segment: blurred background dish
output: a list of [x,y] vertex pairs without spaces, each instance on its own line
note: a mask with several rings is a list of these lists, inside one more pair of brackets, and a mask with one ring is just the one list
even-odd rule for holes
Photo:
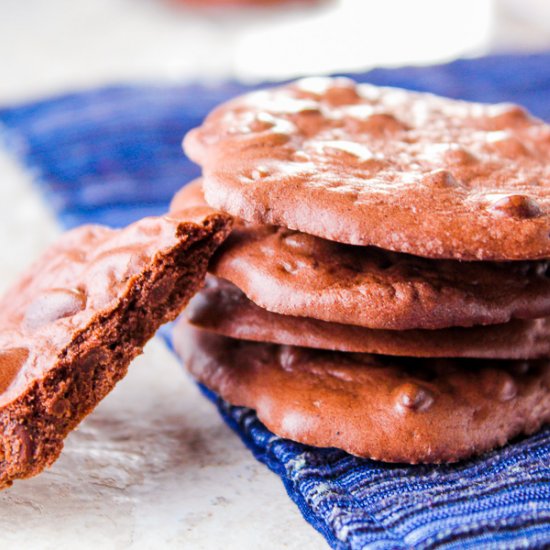
[[475,56],[493,52],[539,50],[550,47],[550,4],[545,0],[388,0],[381,2],[358,0],[245,0],[206,0],[95,0],[91,2],[75,2],[71,0],[3,0],[0,10],[0,47],[3,75],[0,85],[0,102],[13,101],[113,82],[142,81],[182,81],[199,78],[210,80],[233,77],[249,80],[290,78],[298,75],[363,70],[374,66],[436,63],[462,56]]

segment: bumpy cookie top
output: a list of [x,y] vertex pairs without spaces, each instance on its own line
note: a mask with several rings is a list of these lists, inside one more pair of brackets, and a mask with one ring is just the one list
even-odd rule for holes
[[248,94],[219,107],[185,139],[185,151],[203,167],[205,198],[212,205],[249,221],[280,225],[341,242],[368,245],[429,257],[480,260],[542,259],[550,256],[550,127],[517,106],[507,104],[487,105],[452,100],[431,95],[361,84],[342,78],[309,78],[278,88]]

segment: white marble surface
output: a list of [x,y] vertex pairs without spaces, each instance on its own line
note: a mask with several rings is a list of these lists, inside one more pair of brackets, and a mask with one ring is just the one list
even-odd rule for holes
[[[159,339],[154,339],[131,367],[128,375],[67,440],[61,458],[47,471],[35,478],[16,482],[12,488],[0,493],[0,548],[27,549],[145,549],[168,548],[227,549],[326,548],[325,541],[302,518],[298,510],[288,497],[279,478],[255,460],[238,438],[223,422],[215,410],[183,372],[177,360]],[[4,290],[17,275],[59,232],[55,221],[31,186],[30,179],[5,153],[0,153],[0,289]]]

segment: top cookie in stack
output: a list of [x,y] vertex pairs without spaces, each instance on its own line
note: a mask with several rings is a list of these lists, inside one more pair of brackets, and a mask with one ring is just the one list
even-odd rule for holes
[[[520,433],[530,433],[550,419],[549,358],[550,344],[550,282],[547,274],[550,251],[550,127],[516,106],[466,103],[429,95],[358,84],[346,79],[315,78],[244,96],[221,106],[184,139],[186,152],[203,167],[203,188],[206,202],[239,218],[236,227],[211,266],[211,272],[227,281],[212,280],[187,311],[192,323],[207,331],[180,327],[178,345],[192,373],[232,403],[254,407],[265,424],[277,434],[309,444],[342,448],[357,455],[391,461],[418,462],[454,461],[498,446]],[[196,183],[176,196],[173,209],[203,200]]]
[[425,257],[470,260],[518,260],[550,258],[550,197],[547,190],[550,180],[550,128],[517,106],[473,104],[399,90],[357,84],[345,79],[306,79],[285,87],[253,93],[233,101],[215,110],[200,128],[189,133],[185,140],[186,153],[203,167],[206,202],[250,222],[279,225],[338,242],[364,246],[369,245]]

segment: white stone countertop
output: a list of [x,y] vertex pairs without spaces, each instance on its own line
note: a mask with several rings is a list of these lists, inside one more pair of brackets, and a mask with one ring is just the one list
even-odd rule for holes
[[[198,13],[182,9],[173,11],[167,0],[0,0],[0,104],[4,105],[69,90],[115,82],[144,81],[184,81],[193,78],[279,78],[305,73],[360,69],[373,65],[440,61],[460,55],[510,49],[536,49],[550,46],[547,0],[416,0],[385,0],[378,19],[370,17],[364,0],[327,1],[320,11],[297,8],[244,14]],[[0,548],[49,549],[130,549],[152,548],[230,549],[327,548],[323,538],[303,520],[297,508],[289,499],[279,478],[256,460],[203,397],[162,342],[156,338],[130,369],[129,374],[67,440],[62,457],[46,472],[0,493]],[[55,219],[32,185],[31,176],[0,150],[0,291],[4,290],[59,232]],[[410,5],[417,6],[418,24],[399,27],[394,14],[400,12],[410,22]],[[413,42],[406,37],[409,31],[417,37]]]

